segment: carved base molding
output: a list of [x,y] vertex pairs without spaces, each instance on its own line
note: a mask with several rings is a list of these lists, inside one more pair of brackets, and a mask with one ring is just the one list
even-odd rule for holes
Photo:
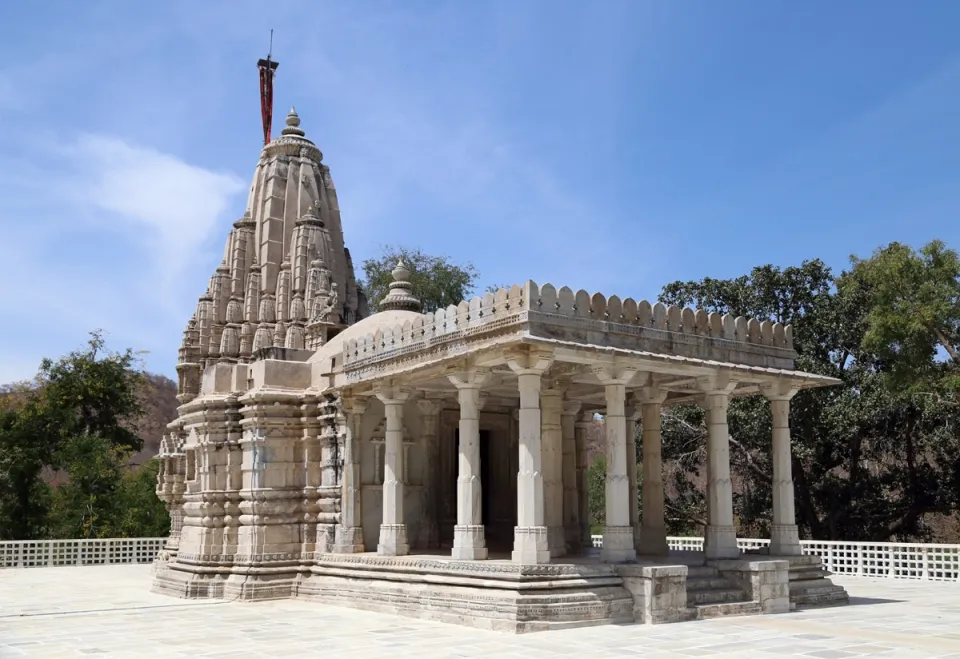
[[519,565],[504,561],[473,562],[423,557],[388,558],[365,555],[357,556],[329,555],[319,559],[319,563],[296,586],[297,597],[313,601],[505,632],[529,632],[567,627],[634,622],[634,600],[611,567],[567,564]]

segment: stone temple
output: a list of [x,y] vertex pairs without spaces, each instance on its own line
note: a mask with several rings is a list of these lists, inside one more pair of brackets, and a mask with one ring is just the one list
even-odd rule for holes
[[[846,602],[845,591],[830,582],[817,557],[802,555],[795,521],[789,419],[790,399],[799,389],[833,385],[836,380],[795,370],[791,326],[526,282],[424,314],[403,263],[397,264],[388,296],[372,310],[357,285],[330,170],[291,110],[281,135],[262,148],[245,213],[230,230],[222,259],[185,330],[179,356],[179,411],[162,443],[157,491],[172,515],[171,537],[155,563],[153,590],[178,597],[254,600],[292,597],[508,631],[531,631],[578,624],[678,621],[719,615],[787,612],[797,607]],[[665,532],[660,442],[660,408],[679,403],[703,405],[708,415],[708,515],[703,551],[670,551]],[[731,397],[764,395],[772,405],[773,519],[771,545],[764,553],[739,550],[732,504],[727,409]],[[587,511],[586,428],[599,413],[605,419],[607,472],[602,549],[593,548]],[[637,425],[642,429],[642,475],[635,468]],[[644,508],[638,511],[638,480]]]

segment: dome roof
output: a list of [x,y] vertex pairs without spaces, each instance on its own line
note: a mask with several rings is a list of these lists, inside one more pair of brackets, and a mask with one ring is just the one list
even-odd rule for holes
[[367,317],[345,329],[316,351],[308,361],[312,363],[325,360],[342,353],[343,347],[346,342],[376,333],[378,330],[402,324],[407,321],[412,323],[416,318],[421,318],[422,314],[413,311],[397,309],[392,309],[379,312]]

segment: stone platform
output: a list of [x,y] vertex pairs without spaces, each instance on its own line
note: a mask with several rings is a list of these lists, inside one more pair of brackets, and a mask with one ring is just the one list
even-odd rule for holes
[[634,599],[615,567],[587,558],[541,565],[518,565],[508,560],[460,561],[437,555],[385,557],[374,554],[326,554],[297,583],[295,597],[319,602],[500,631],[525,632],[576,626],[634,622]]

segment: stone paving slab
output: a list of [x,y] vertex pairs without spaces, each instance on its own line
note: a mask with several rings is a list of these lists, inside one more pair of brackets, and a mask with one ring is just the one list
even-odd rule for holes
[[170,658],[184,657],[279,658],[335,656],[339,658],[403,658],[430,659],[449,657],[520,659],[573,657],[608,658],[726,657],[773,659],[789,655],[826,659],[873,656],[896,658],[960,657],[960,584],[837,578],[851,595],[851,606],[778,615],[730,618],[654,626],[637,625],[592,627],[522,635],[511,635],[298,601],[255,602],[186,601],[149,593],[150,566],[121,565],[117,566],[20,569],[0,570],[0,659],[23,657]]

